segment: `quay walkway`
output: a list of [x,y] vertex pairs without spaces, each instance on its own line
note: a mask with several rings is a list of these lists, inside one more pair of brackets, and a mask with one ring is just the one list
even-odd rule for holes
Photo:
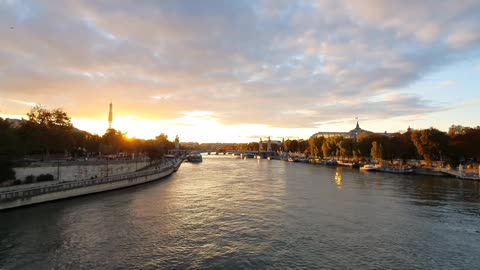
[[479,173],[467,173],[463,171],[463,172],[456,170],[451,170],[441,169],[443,170],[438,170],[440,171],[451,176],[453,176],[457,178],[468,180],[480,180],[480,178]]
[[[118,175],[98,178],[59,182],[46,185],[22,188],[21,186],[14,190],[0,191],[0,210],[38,202],[29,202],[30,200],[35,201],[33,198],[43,198],[52,194],[62,193],[67,195],[58,196],[58,199],[72,197],[69,193],[73,193],[76,196],[120,188],[154,180],[169,175],[177,170],[182,161],[169,161],[164,163],[153,165],[151,169]],[[39,200],[39,202],[54,200],[48,198]],[[9,205],[18,202],[18,205],[11,206]]]

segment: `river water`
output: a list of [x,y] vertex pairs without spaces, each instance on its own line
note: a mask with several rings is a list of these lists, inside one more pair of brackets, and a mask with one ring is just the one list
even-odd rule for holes
[[360,172],[354,169],[319,166],[279,161],[234,159],[230,156],[206,156],[201,164],[184,163],[177,173],[163,180],[125,189],[0,212],[0,269],[283,269],[480,269],[480,183],[449,178],[398,175]]

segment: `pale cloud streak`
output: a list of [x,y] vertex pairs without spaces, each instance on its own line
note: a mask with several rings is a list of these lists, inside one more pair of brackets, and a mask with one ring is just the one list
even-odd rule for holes
[[33,102],[26,101],[13,99],[5,99],[1,98],[4,100],[15,104],[25,105],[23,106],[33,107],[38,105],[37,103]]

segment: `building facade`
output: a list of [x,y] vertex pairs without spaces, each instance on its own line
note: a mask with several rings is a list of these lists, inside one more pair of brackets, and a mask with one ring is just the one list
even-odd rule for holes
[[312,135],[312,136],[317,137],[325,137],[325,138],[337,136],[341,136],[345,138],[351,138],[356,140],[360,134],[365,133],[375,133],[361,128],[360,127],[358,121],[357,122],[356,127],[353,129],[347,132],[318,132]]

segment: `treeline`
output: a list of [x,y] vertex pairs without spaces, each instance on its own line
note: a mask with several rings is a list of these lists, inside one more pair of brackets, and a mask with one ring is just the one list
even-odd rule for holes
[[67,156],[72,158],[102,155],[117,156],[125,156],[135,153],[143,153],[153,159],[159,159],[170,149],[174,149],[174,143],[168,140],[167,136],[162,133],[154,139],[148,140],[127,138],[126,133],[113,129],[108,129],[105,134],[101,136],[82,131],[74,128],[67,113],[60,109],[49,110],[37,105],[27,113],[27,119],[15,122],[0,118],[0,180],[14,179],[14,175],[11,169],[14,162],[18,162],[29,156],[37,157],[43,160],[54,159]]
[[398,159],[404,160],[411,159],[424,159],[427,166],[431,166],[433,161],[440,161],[445,165],[457,166],[461,162],[471,161],[476,162],[480,159],[480,127],[472,128],[460,126],[452,126],[448,133],[440,131],[434,128],[418,130],[409,130],[404,133],[396,133],[392,135],[388,135],[369,133],[364,133],[360,134],[357,140],[340,137],[332,137],[328,138],[320,137],[311,137],[309,140],[309,149],[304,153],[322,157],[350,158],[357,160],[368,158],[373,158],[379,161],[386,161]]

